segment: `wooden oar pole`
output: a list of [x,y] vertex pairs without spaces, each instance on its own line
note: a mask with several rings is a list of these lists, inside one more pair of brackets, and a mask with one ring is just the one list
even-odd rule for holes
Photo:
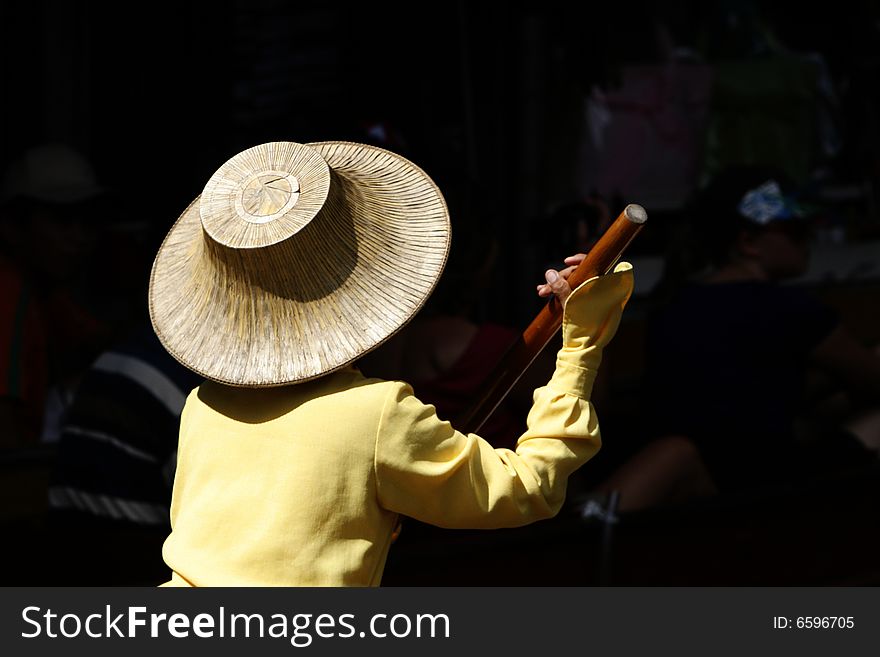
[[[465,433],[477,432],[507,395],[537,356],[545,347],[561,327],[563,312],[562,304],[553,296],[511,347],[487,380],[484,389],[468,412],[455,423],[456,428]],[[630,203],[597,242],[574,272],[569,276],[568,281],[572,289],[591,278],[608,273],[616,264],[629,244],[641,230],[647,220],[647,214],[641,206]]]

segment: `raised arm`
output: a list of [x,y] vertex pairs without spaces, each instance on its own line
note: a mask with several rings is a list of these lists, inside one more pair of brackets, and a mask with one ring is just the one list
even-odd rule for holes
[[375,466],[379,500],[384,508],[442,527],[483,528],[518,526],[556,514],[563,504],[568,476],[597,452],[601,443],[598,422],[589,398],[603,350],[615,333],[624,307],[632,291],[632,272],[629,263],[620,263],[613,274],[593,278],[577,288],[566,301],[563,325],[563,344],[558,353],[555,372],[545,386],[536,390],[526,432],[520,438],[515,451],[494,448],[476,434],[463,434],[436,416],[432,406],[422,404],[405,383],[391,383],[376,438]]

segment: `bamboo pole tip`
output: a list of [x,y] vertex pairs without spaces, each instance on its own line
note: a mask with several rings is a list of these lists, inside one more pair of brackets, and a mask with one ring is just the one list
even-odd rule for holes
[[641,205],[635,204],[628,204],[624,210],[625,216],[632,222],[638,224],[644,224],[647,220],[647,214],[645,210]]

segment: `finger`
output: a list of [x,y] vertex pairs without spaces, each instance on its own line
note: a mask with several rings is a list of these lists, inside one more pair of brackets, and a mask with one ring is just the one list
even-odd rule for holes
[[581,253],[569,256],[564,259],[565,264],[570,265],[577,266],[586,258],[586,254]]
[[570,293],[571,289],[566,280],[558,271],[550,269],[545,272],[545,277],[550,288],[553,294],[557,296],[560,300],[564,300]]
[[567,280],[570,276],[577,268],[576,266],[572,266],[562,270],[559,272],[560,276],[561,276]]

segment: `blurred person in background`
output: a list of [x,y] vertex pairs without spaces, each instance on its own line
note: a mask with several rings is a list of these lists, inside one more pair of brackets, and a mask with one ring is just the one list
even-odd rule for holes
[[86,274],[107,207],[107,191],[99,185],[91,165],[83,155],[63,144],[46,144],[29,149],[8,167],[3,179],[0,212],[0,386],[0,419],[4,428],[0,444],[6,447],[19,447],[57,439],[59,424],[78,378],[110,337],[110,328],[93,313]]
[[[144,289],[141,323],[126,337],[101,354],[82,377],[64,420],[48,494],[50,527],[63,537],[64,551],[54,556],[58,571],[54,583],[118,585],[152,581],[162,576],[165,569],[159,550],[170,529],[170,503],[175,470],[180,416],[186,397],[203,379],[180,365],[165,351],[152,329],[146,310],[146,293]],[[143,284],[148,280],[148,266],[144,268]]]
[[700,194],[691,216],[692,250],[685,249],[687,266],[676,272],[684,278],[666,287],[670,297],[650,316],[648,332],[645,412],[656,437],[691,452],[691,467],[682,472],[654,470],[655,477],[639,477],[636,470],[621,473],[615,487],[630,492],[628,503],[634,507],[645,506],[675,492],[706,490],[706,472],[720,491],[792,484],[876,462],[876,455],[843,426],[808,437],[797,431],[797,421],[810,402],[808,371],[819,370],[861,408],[880,408],[880,357],[853,337],[834,311],[797,286],[783,284],[805,273],[810,252],[811,212],[797,196],[794,186],[778,171],[752,166],[731,168],[718,175]]

